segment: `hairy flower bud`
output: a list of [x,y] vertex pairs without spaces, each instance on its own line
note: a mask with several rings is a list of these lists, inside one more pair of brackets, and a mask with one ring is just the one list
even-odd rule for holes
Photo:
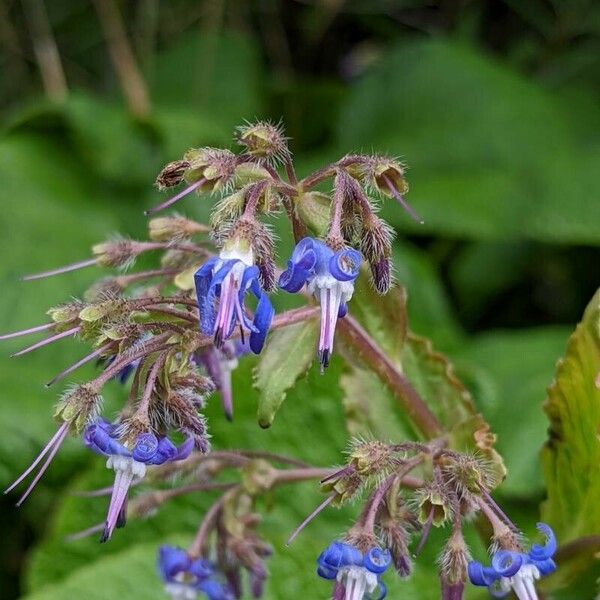
[[244,125],[237,128],[236,137],[237,142],[244,147],[247,154],[260,161],[263,160],[268,163],[275,166],[290,158],[290,152],[287,143],[287,138],[284,136],[282,124],[276,125],[266,121],[259,121]]
[[349,457],[349,464],[354,468],[356,472],[365,477],[376,475],[380,476],[386,474],[389,469],[395,464],[393,449],[388,445],[382,442],[373,440],[374,441],[355,441],[352,445]]
[[149,221],[149,237],[154,241],[162,242],[177,241],[187,238],[199,233],[205,233],[209,231],[209,228],[197,222],[178,215],[173,216],[155,218]]
[[253,496],[265,493],[271,489],[276,479],[277,471],[266,461],[261,459],[257,459],[248,462],[242,469],[242,484],[247,493]]
[[339,506],[355,498],[363,489],[365,482],[364,478],[351,467],[348,467],[341,470],[338,475],[331,478],[321,484],[321,490],[326,493],[335,492],[336,496],[332,502],[332,505]]
[[363,225],[360,243],[360,248],[361,252],[368,262],[370,266],[373,285],[378,292],[382,294],[386,293],[389,289],[391,282],[391,263],[390,259],[392,250],[393,231],[387,223],[371,212],[363,213]]
[[190,149],[184,156],[184,160],[189,162],[190,166],[185,175],[185,180],[190,184],[204,179],[204,184],[199,186],[199,191],[216,191],[227,188],[231,183],[235,170],[238,161],[235,155],[228,150],[207,147],[198,149]]
[[65,393],[56,405],[54,409],[54,417],[61,422],[69,422],[77,434],[82,432],[87,424],[96,418],[100,409],[102,402],[102,398],[91,384],[87,383],[73,387]]
[[482,490],[490,490],[497,486],[499,482],[497,475],[494,471],[493,466],[487,461],[484,458],[470,454],[453,455],[445,460],[443,467],[443,471],[447,477],[448,481],[455,485],[458,493],[464,495],[468,492],[474,494],[479,494]]
[[74,300],[74,301],[57,306],[49,309],[47,313],[52,320],[58,325],[67,329],[71,327],[74,323],[79,322],[79,314],[86,305],[87,304],[79,300]]
[[131,240],[125,239],[118,239],[97,244],[92,247],[92,251],[99,265],[105,267],[119,268],[125,270],[131,267],[134,263],[139,252],[136,247],[136,243]]
[[449,586],[456,586],[465,582],[467,575],[467,566],[470,559],[470,555],[463,537],[458,528],[450,537],[443,550],[439,558],[440,576],[441,580]]
[[183,181],[185,173],[191,166],[189,161],[183,160],[178,160],[169,163],[162,169],[156,179],[155,185],[161,190],[178,185]]

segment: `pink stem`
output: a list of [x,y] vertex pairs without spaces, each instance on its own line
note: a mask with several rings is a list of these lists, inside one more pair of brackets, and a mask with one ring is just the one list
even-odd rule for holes
[[49,466],[54,457],[60,448],[68,432],[69,423],[64,423],[59,430],[60,434],[46,460],[34,478],[25,492],[16,504],[16,506],[20,506],[30,494],[34,488]]
[[23,281],[29,281],[41,279],[81,269],[86,267],[96,265],[97,261],[94,257],[93,259],[89,259],[75,263],[66,266],[51,270],[35,274],[23,276],[22,278]]
[[105,345],[90,353],[72,365],[66,368],[58,374],[45,384],[47,388],[48,387],[61,380],[66,376],[85,364],[90,361],[102,354],[112,346],[113,342],[109,342],[109,343]]
[[23,355],[53,342],[69,336],[74,335],[80,330],[80,326],[77,326],[66,331],[56,334],[38,342],[19,351],[11,356],[16,357]]
[[404,198],[403,195],[398,192],[389,178],[385,175],[382,176],[388,188],[393,196],[406,211],[416,222],[420,224],[424,224],[424,220],[416,212],[407,202]]
[[206,182],[206,179],[203,178],[198,181],[193,183],[171,198],[150,209],[143,212],[147,216],[153,214],[171,206],[196,189]]
[[79,540],[94,534],[103,530],[105,526],[104,523],[100,523],[83,530],[69,535],[65,537],[65,541],[70,542]]
[[337,495],[338,494],[334,492],[329,496],[314,510],[304,520],[296,529],[291,535],[285,545],[290,545],[302,530],[321,512],[332,502]]
[[63,423],[39,454],[29,467],[4,491],[4,495],[8,493],[21,483],[35,468],[62,435],[64,430],[68,428],[69,423]]
[[50,323],[42,325],[23,330],[2,335],[0,335],[0,340],[4,340],[22,336],[46,330],[51,328],[57,324],[55,323]]

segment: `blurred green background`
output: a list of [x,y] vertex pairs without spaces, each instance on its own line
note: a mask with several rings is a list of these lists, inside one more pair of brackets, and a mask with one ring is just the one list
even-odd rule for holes
[[[557,359],[600,280],[600,123],[599,96],[600,4],[587,0],[508,0],[427,2],[422,0],[189,0],[159,1],[0,0],[0,182],[2,193],[0,331],[42,324],[47,307],[81,294],[98,273],[82,272],[39,282],[21,283],[18,276],[88,257],[90,244],[118,231],[134,236],[144,235],[143,209],[160,200],[151,183],[163,163],[178,157],[190,146],[231,144],[233,126],[253,117],[283,119],[301,173],[348,152],[376,150],[401,157],[409,165],[410,201],[426,222],[420,227],[391,204],[383,212],[400,233],[395,252],[397,280],[408,288],[412,330],[428,336],[451,358],[496,433],[510,473],[498,496],[524,528],[532,528],[544,490],[537,456],[548,427],[541,405]],[[16,511],[13,496],[1,499],[0,598],[44,599],[163,598],[153,567],[156,545],[166,539],[187,543],[211,497],[180,500],[145,523],[132,523],[103,548],[93,539],[66,544],[64,536],[102,520],[106,501],[73,497],[72,490],[108,484],[109,474],[98,461],[69,441],[26,506]],[[346,441],[335,364],[324,378],[313,373],[291,393],[272,430],[260,431],[255,422],[256,393],[249,386],[251,359],[236,373],[237,421],[225,424],[216,401],[208,408],[214,446],[267,448],[296,455],[321,466],[338,462]],[[2,344],[0,422],[0,480],[4,486],[27,465],[54,429],[50,414],[57,392],[42,384],[85,350],[68,341],[16,360],[8,356],[22,345],[17,341]],[[313,557],[349,523],[353,510],[327,513],[290,548],[281,548],[288,533],[320,498],[309,483],[294,492],[279,490],[263,529],[276,546],[266,598],[297,598],[310,589],[318,599],[327,597],[328,586],[315,580]],[[391,582],[391,597],[436,599],[434,537],[410,583]],[[180,209],[199,216],[207,212],[192,197]]]

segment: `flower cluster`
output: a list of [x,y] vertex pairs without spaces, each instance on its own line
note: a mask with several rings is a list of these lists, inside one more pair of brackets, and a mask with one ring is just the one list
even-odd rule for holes
[[167,462],[179,461],[189,457],[195,442],[189,437],[178,449],[165,435],[159,439],[151,432],[139,433],[129,448],[119,441],[119,429],[117,425],[102,419],[95,423],[88,425],[83,435],[84,445],[95,453],[108,457],[106,467],[115,471],[115,478],[105,526],[101,541],[107,541],[111,536],[115,527],[123,527],[126,521],[127,499],[128,491],[134,479],[139,480],[144,479],[147,465],[161,465]]
[[368,549],[364,554],[357,548],[344,542],[334,541],[317,559],[318,567],[317,572],[322,578],[335,581],[334,597],[346,600],[360,600],[364,599],[383,600],[386,595],[386,587],[380,580],[380,576],[385,572],[392,562],[390,552],[376,547]]
[[[519,531],[490,496],[505,474],[482,427],[469,442],[478,453],[466,452],[455,422],[447,430],[371,335],[368,320],[349,317],[349,303],[366,272],[376,293],[387,294],[393,282],[392,230],[377,213],[377,199],[393,199],[417,221],[421,219],[404,200],[408,189],[402,163],[388,156],[349,155],[299,180],[282,127],[261,121],[239,127],[235,138],[242,151],[203,147],[189,150],[182,158],[166,165],[155,181],[161,191],[183,185],[183,189],[146,213],[164,210],[193,193],[218,196],[207,225],[177,214],[150,219],[147,241],[113,238],[93,246],[91,258],[26,278],[37,279],[93,266],[116,269],[75,299],[49,310],[49,323],[1,336],[0,340],[45,332],[48,336],[16,353],[22,355],[71,337],[93,348],[47,383],[54,386],[87,363],[97,364],[94,378],[68,387],[54,408],[58,429],[24,473],[6,491],[11,491],[37,470],[19,503],[30,494],[70,433],[82,441],[84,446],[106,459],[106,467],[115,471],[112,486],[87,495],[111,495],[106,520],[77,535],[100,532],[103,543],[130,518],[148,518],[170,500],[181,495],[221,492],[204,516],[189,549],[161,546],[157,567],[166,591],[174,599],[238,600],[248,588],[254,598],[262,597],[272,548],[260,535],[260,510],[278,486],[319,479],[326,498],[292,534],[289,543],[326,507],[363,502],[360,514],[343,537],[329,545],[317,559],[317,575],[333,584],[333,600],[382,600],[387,594],[382,577],[390,566],[401,578],[407,577],[432,527],[449,527],[451,531],[439,560],[442,600],[461,600],[468,581],[501,597],[513,589],[520,600],[537,600],[534,581],[555,569],[556,540],[550,526],[538,525],[547,542],[523,552]],[[278,344],[266,342],[271,330],[315,319],[320,312],[320,333],[314,343],[322,372],[331,364],[336,329],[345,336],[336,342],[349,368],[369,367],[406,405],[408,418],[424,440],[395,443],[361,439],[352,441],[346,464],[336,469],[308,465],[293,458],[264,451],[212,449],[204,410],[212,393],[219,393],[226,419],[233,419],[232,373],[246,354],[262,355],[260,366],[277,364]],[[475,514],[490,521],[495,551],[488,567],[472,560],[463,535],[463,523]],[[292,229],[294,249],[281,270],[277,267],[276,242],[267,218],[284,212]],[[103,388],[117,379],[123,386],[123,403],[111,422],[102,417]],[[277,313],[271,295],[277,288],[306,300],[306,306]],[[154,269],[130,271],[140,255],[157,252],[160,257]],[[132,486],[157,486],[129,498]],[[331,193],[318,192],[317,185],[331,180]]]
[[214,566],[210,561],[200,558],[193,558],[183,549],[171,546],[163,546],[159,549],[158,570],[164,584],[165,590],[173,600],[194,600],[202,594],[209,600],[233,600],[233,596],[225,583],[221,580]]
[[470,581],[476,586],[486,586],[494,597],[504,597],[512,590],[520,600],[538,600],[534,585],[535,581],[541,577],[551,573],[557,568],[553,558],[557,548],[556,539],[552,530],[547,524],[538,523],[537,529],[546,536],[546,543],[542,546],[534,544],[527,553],[521,551],[504,549],[496,551],[492,557],[491,566],[487,567],[476,561],[469,562],[468,573]]

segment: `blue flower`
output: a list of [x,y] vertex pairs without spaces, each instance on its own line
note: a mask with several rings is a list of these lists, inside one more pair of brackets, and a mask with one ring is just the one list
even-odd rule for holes
[[487,567],[476,561],[469,562],[468,573],[471,583],[478,586],[487,586],[491,594],[495,597],[501,598],[505,596],[512,590],[520,600],[537,600],[538,596],[535,590],[534,581],[556,570],[556,564],[552,558],[557,548],[556,538],[551,528],[543,523],[537,523],[537,529],[547,538],[544,545],[533,544],[528,553],[502,550],[495,552],[492,558],[491,566]]
[[[219,256],[209,259],[195,274],[195,284],[200,315],[200,330],[206,335],[214,335],[214,343],[218,348],[233,334],[235,327],[239,325],[243,340],[245,332],[249,332],[249,344],[251,351],[257,354],[262,350],[274,313],[272,305],[267,295],[262,289],[259,282],[259,269],[254,263],[252,251],[244,252],[238,249],[222,250]],[[258,301],[253,320],[247,314],[244,302],[245,296],[250,291]]]
[[354,282],[358,275],[362,256],[357,250],[347,249],[335,252],[323,242],[310,238],[304,238],[296,246],[288,263],[287,268],[280,277],[279,284],[282,289],[292,293],[300,291],[305,284],[309,292],[314,294],[321,307],[321,323],[318,356],[323,368],[328,365],[333,346],[334,335],[337,319],[345,316],[347,312],[347,302],[351,299],[354,289]]
[[390,565],[392,560],[389,551],[374,547],[367,551],[364,555],[355,546],[338,541],[334,541],[317,559],[318,566],[317,571],[318,575],[325,579],[337,581],[337,585],[342,587],[344,600],[383,600],[387,593],[385,585],[380,581],[380,577]]
[[188,457],[192,450],[194,443],[192,438],[186,439],[178,448],[166,437],[157,438],[154,434],[149,432],[138,435],[135,443],[131,449],[122,444],[118,440],[118,426],[100,418],[96,423],[88,425],[83,434],[83,440],[86,447],[98,454],[108,457],[106,466],[115,470],[115,478],[104,530],[101,541],[105,542],[110,538],[115,528],[124,526],[126,518],[127,500],[128,491],[134,479],[142,479],[145,475],[147,465],[160,465],[168,462],[182,460]]
[[171,546],[161,546],[159,550],[158,565],[158,571],[165,585],[165,590],[173,600],[194,600],[201,592],[209,600],[233,600],[233,596],[227,586],[219,580],[214,566],[210,561],[200,558],[194,559],[183,549]]

